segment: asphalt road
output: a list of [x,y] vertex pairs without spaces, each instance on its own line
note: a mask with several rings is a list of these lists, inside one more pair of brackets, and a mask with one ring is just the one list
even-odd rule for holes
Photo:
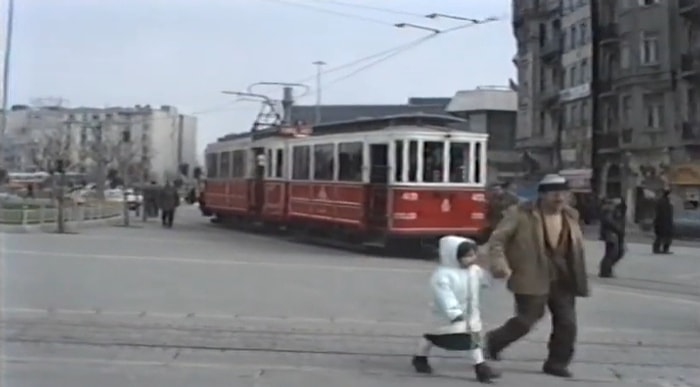
[[[459,355],[438,352],[433,362],[438,374],[427,378],[414,375],[408,363],[427,312],[427,278],[433,266],[430,262],[373,257],[345,251],[295,243],[279,238],[241,233],[212,226],[193,209],[184,209],[172,230],[164,230],[155,223],[129,229],[114,227],[83,230],[77,235],[29,234],[2,235],[3,283],[4,386],[38,387],[87,386],[330,386],[462,386],[473,381],[472,372]],[[565,386],[700,386],[700,298],[697,293],[700,276],[700,249],[677,247],[675,256],[652,256],[643,245],[631,245],[629,255],[618,269],[618,279],[594,282],[594,296],[579,302],[581,333],[574,370],[576,378]],[[545,322],[526,339],[505,353],[503,386],[561,386],[561,381],[538,373],[545,351],[549,325]],[[485,321],[492,326],[503,322],[512,310],[511,298],[500,283],[485,294]],[[600,250],[595,242],[587,246],[593,267]]]

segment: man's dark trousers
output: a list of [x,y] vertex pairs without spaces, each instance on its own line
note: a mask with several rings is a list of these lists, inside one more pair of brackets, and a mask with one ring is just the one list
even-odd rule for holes
[[548,308],[552,317],[552,332],[548,343],[549,354],[546,364],[556,367],[566,368],[572,360],[577,333],[577,324],[574,292],[565,287],[553,282],[549,295],[529,295],[515,294],[516,316],[508,320],[503,326],[492,331],[488,335],[488,347],[490,353],[498,353],[514,342],[526,335],[545,314],[545,309]]
[[172,227],[174,218],[174,210],[162,210],[162,216],[161,214],[162,220],[162,225],[168,227]]

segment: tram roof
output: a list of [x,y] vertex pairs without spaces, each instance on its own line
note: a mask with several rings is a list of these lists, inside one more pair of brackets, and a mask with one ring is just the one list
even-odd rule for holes
[[[471,131],[468,125],[468,120],[450,115],[440,114],[410,113],[391,115],[376,117],[359,118],[351,120],[322,123],[312,127],[312,136],[385,129],[393,126],[406,125],[412,125],[421,126],[426,124],[430,125],[447,127],[466,132]],[[217,142],[223,142],[252,137],[255,139],[261,139],[279,135],[279,126],[272,126],[258,131],[230,134],[219,138]]]

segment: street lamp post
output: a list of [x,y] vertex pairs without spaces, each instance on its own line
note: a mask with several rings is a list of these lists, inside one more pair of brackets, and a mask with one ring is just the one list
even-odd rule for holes
[[[7,11],[5,46],[3,54],[2,94],[2,116],[0,122],[0,144],[4,145],[5,135],[7,125],[8,103],[8,88],[10,73],[10,65],[12,42],[14,11],[14,0],[8,0]],[[0,167],[4,166],[5,157],[4,150],[4,146],[0,146]]]
[[317,70],[316,75],[316,94],[315,117],[315,123],[320,125],[321,119],[322,88],[321,76],[322,78],[322,67],[327,64],[323,61],[319,61],[311,63],[316,66]]

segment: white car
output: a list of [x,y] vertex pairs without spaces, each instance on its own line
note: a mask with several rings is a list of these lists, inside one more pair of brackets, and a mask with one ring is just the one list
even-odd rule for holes
[[141,206],[143,199],[142,195],[137,195],[133,189],[129,189],[123,190],[118,188],[114,189],[105,190],[105,201],[118,202],[123,203],[126,196],[126,200],[131,210],[136,210]]

